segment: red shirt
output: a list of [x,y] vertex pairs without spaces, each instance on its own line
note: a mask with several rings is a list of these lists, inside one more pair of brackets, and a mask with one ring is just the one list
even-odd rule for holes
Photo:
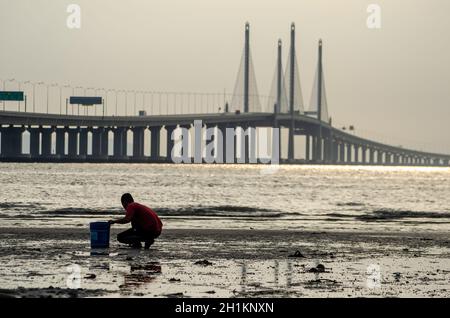
[[162,223],[160,219],[156,213],[150,208],[136,202],[128,204],[126,211],[126,217],[131,220],[133,226],[140,230],[147,231],[151,231],[156,234],[160,234],[162,229]]

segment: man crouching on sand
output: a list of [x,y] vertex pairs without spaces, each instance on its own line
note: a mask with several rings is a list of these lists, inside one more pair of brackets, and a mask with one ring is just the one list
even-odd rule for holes
[[115,220],[110,220],[109,224],[126,224],[131,222],[132,228],[125,231],[117,235],[117,240],[121,243],[130,245],[134,248],[141,248],[142,246],[141,242],[145,242],[145,249],[148,249],[154,243],[154,239],[158,237],[161,233],[163,224],[157,214],[150,208],[134,201],[133,197],[128,193],[122,194],[121,201],[122,205],[126,211],[126,217]]

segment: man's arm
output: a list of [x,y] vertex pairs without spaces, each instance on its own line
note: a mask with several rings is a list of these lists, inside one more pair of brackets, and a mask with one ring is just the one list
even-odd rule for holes
[[118,219],[109,220],[108,222],[111,224],[126,224],[130,222],[131,222],[131,217],[125,216],[125,217]]
[[125,217],[117,219],[113,219],[109,221],[107,221],[111,224],[125,224],[131,222],[132,219],[135,211],[134,212],[134,208],[132,206],[128,205],[126,209],[126,213]]

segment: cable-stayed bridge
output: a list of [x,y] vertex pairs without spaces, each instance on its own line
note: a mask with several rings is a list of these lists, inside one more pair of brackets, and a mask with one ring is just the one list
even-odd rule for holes
[[[21,82],[11,79],[3,80],[3,93],[22,93],[22,99],[4,101],[0,107],[0,161],[89,162],[172,162],[175,144],[182,139],[188,147],[174,156],[194,157],[193,145],[199,145],[204,153],[206,144],[215,143],[213,154],[217,163],[256,163],[277,153],[281,156],[281,163],[444,166],[449,166],[450,155],[418,151],[395,146],[363,138],[333,126],[328,107],[322,58],[324,44],[319,40],[317,65],[313,89],[308,106],[304,104],[295,44],[295,24],[291,25],[287,67],[283,70],[282,43],[278,41],[278,55],[270,92],[268,96],[260,95],[257,87],[250,43],[250,25],[246,23],[244,47],[233,94],[222,92],[205,94],[190,92],[178,93],[116,90],[25,81]],[[97,106],[72,103],[74,96],[80,100],[90,96],[100,100]],[[205,128],[213,128],[213,136],[205,141],[199,134],[205,135]],[[194,122],[201,120],[202,127],[200,131],[193,128]],[[186,136],[177,133],[183,128],[189,132]],[[219,136],[226,141],[232,141],[232,147],[226,142],[218,142]],[[8,91],[15,84],[16,91]]]

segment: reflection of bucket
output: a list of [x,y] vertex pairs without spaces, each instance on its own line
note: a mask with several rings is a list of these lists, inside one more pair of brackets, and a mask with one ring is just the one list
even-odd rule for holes
[[91,248],[108,248],[109,246],[110,232],[110,224],[107,222],[91,222],[90,225],[91,244]]

